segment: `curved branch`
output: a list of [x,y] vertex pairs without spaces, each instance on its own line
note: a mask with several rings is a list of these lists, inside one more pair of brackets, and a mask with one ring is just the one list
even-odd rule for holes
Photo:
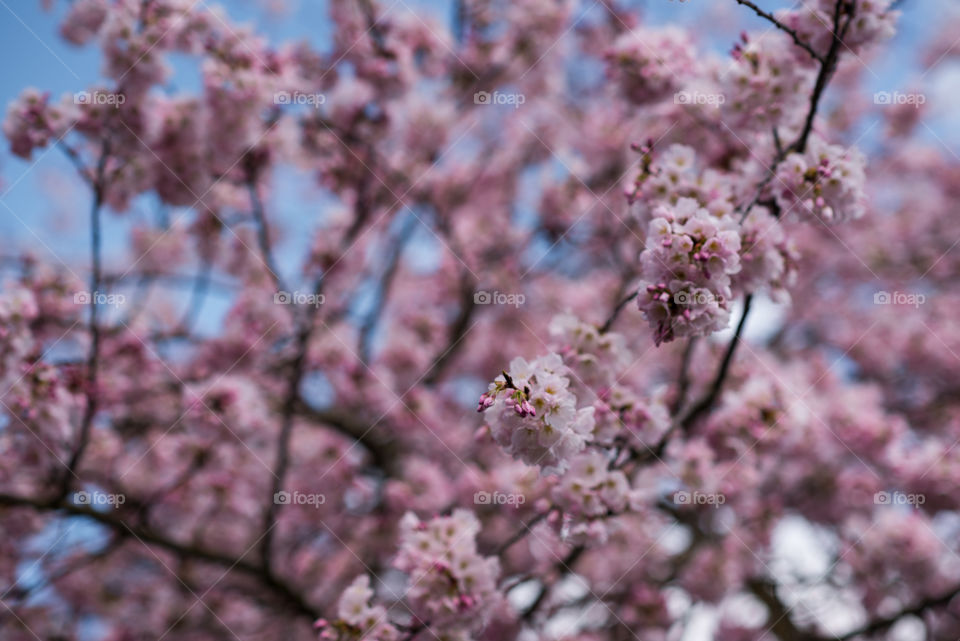
[[759,16],[765,19],[771,23],[777,28],[791,36],[795,44],[805,50],[812,57],[823,64],[824,58],[819,54],[807,43],[800,38],[798,33],[793,29],[785,25],[781,22],[772,14],[763,10],[750,0],[734,0],[739,4],[750,8]]
[[320,616],[320,612],[307,602],[305,598],[264,567],[253,563],[242,557],[235,557],[195,545],[178,542],[149,528],[129,523],[113,512],[99,511],[70,503],[62,499],[47,501],[14,495],[0,494],[0,506],[31,508],[39,512],[58,513],[68,516],[85,517],[111,528],[120,536],[130,536],[145,545],[151,545],[164,549],[181,557],[223,566],[227,571],[247,575],[272,591],[296,613],[314,620]]
[[720,366],[708,392],[681,417],[679,423],[685,430],[704,412],[710,408],[720,394],[734,356],[737,347],[741,340],[746,321],[751,308],[752,294],[745,296],[743,313],[736,329],[735,333],[728,346]]
[[950,590],[936,597],[930,597],[889,616],[877,619],[849,632],[834,638],[838,641],[848,641],[856,637],[869,635],[886,630],[891,627],[904,617],[920,615],[927,610],[949,605],[952,600],[960,595],[960,584]]
[[609,317],[599,329],[599,333],[603,334],[607,332],[615,321],[620,312],[628,303],[636,298],[639,294],[639,289],[623,299],[617,304]]

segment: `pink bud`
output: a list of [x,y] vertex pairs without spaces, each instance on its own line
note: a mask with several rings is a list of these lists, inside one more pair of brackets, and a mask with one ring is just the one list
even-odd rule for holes
[[524,400],[521,406],[524,411],[531,416],[536,416],[536,411],[533,405],[528,401]]

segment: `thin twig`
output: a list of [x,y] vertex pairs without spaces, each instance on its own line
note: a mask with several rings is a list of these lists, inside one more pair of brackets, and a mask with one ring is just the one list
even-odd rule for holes
[[790,35],[796,45],[802,48],[816,60],[823,63],[823,57],[814,50],[809,44],[802,40],[797,32],[793,29],[785,25],[770,13],[765,11],[749,0],[735,0],[738,4],[749,7],[759,16],[770,22],[782,31]]
[[615,321],[620,312],[626,305],[637,297],[640,291],[634,291],[633,293],[627,296],[618,303],[606,321],[600,327],[598,331],[602,334],[607,332]]
[[97,392],[100,344],[101,337],[99,324],[97,299],[102,279],[102,245],[101,212],[105,193],[104,175],[110,151],[109,139],[105,139],[102,147],[93,184],[93,197],[90,216],[91,234],[91,271],[89,299],[88,329],[91,339],[87,358],[85,383],[86,400],[77,441],[72,452],[61,480],[59,497],[65,497],[69,491],[72,477],[76,477],[76,470],[88,443],[94,417],[97,410]]
[[710,408],[717,398],[721,390],[731,365],[736,348],[741,340],[746,321],[751,308],[752,294],[745,296],[743,313],[736,329],[735,333],[728,346],[720,366],[708,392],[681,417],[679,423],[685,430],[705,411]]

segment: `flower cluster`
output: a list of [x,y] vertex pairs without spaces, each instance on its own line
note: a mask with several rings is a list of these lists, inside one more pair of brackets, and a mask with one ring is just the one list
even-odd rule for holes
[[365,641],[393,641],[398,638],[398,630],[387,621],[387,613],[385,607],[369,605],[374,593],[370,586],[370,581],[368,575],[359,575],[343,593],[338,602],[338,619],[331,621],[319,619],[314,626],[322,640],[350,641],[363,639]]
[[864,173],[865,158],[857,149],[845,149],[838,145],[832,145],[817,136],[811,136],[806,154],[791,153],[778,168],[773,188],[777,203],[785,213],[795,210],[804,215],[813,216],[825,222],[832,222],[861,217],[865,212]]
[[477,553],[476,536],[480,529],[480,523],[472,513],[463,509],[456,509],[451,516],[433,518],[425,523],[409,512],[401,519],[401,547],[393,566],[409,574],[410,580],[407,596],[416,616],[430,624],[431,628],[451,633],[468,630],[482,623],[486,615],[499,601],[496,583],[499,572],[499,561],[494,557],[486,558]]
[[733,58],[721,73],[720,79],[726,99],[723,105],[723,120],[731,125],[755,131],[769,132],[772,126],[796,124],[802,116],[807,102],[805,91],[813,82],[811,70],[797,63],[787,38],[780,33],[767,33],[758,37],[742,36],[742,43],[734,47]]
[[599,385],[605,388],[614,383],[619,373],[630,364],[632,360],[623,335],[612,332],[601,333],[596,326],[582,321],[572,314],[566,313],[555,316],[551,321],[548,328],[552,338],[564,360],[577,374],[577,378],[582,382],[589,385]]
[[628,199],[634,206],[634,216],[643,225],[647,225],[657,205],[676,205],[680,198],[691,198],[715,216],[722,216],[733,212],[735,199],[733,176],[709,168],[701,172],[696,171],[696,154],[692,147],[674,143],[655,157],[651,146],[647,144],[637,148],[642,154],[641,170],[627,192]]
[[593,442],[602,445],[612,445],[616,439],[622,438],[642,449],[658,442],[670,427],[670,414],[664,399],[665,388],[660,388],[643,398],[624,385],[617,384],[601,393],[600,397],[595,403],[596,417]]
[[74,122],[64,107],[48,104],[49,95],[31,88],[23,91],[19,97],[9,105],[3,127],[3,132],[10,142],[10,149],[13,154],[22,158],[29,159],[33,149],[43,147],[63,136]]
[[741,226],[741,270],[733,277],[734,285],[737,289],[750,293],[762,290],[766,290],[774,300],[785,302],[790,299],[789,286],[796,280],[796,266],[799,259],[799,253],[794,243],[786,235],[781,224],[766,208],[757,206],[750,211]]
[[555,502],[571,518],[567,535],[572,539],[578,541],[598,539],[602,542],[606,536],[606,528],[602,517],[622,512],[627,506],[630,487],[625,474],[618,470],[610,470],[607,458],[599,451],[591,450],[573,458],[568,469],[554,489],[552,495]]
[[83,45],[96,37],[109,13],[109,6],[106,0],[77,0],[71,3],[68,14],[61,26],[61,35],[69,42],[75,45]]
[[[834,0],[816,0],[803,3],[800,9],[777,12],[777,17],[781,22],[795,31],[801,40],[809,44],[814,51],[823,56],[830,50],[834,39],[834,27],[837,7],[840,6],[841,14],[837,23],[839,27],[836,31],[842,34],[843,49],[857,54],[865,46],[888,39],[894,35],[896,22],[901,12],[890,9],[893,0],[860,0],[855,3],[850,2],[838,3]],[[805,53],[800,57],[810,60],[809,56]]]
[[529,362],[519,357],[511,361],[509,370],[497,377],[480,399],[478,410],[484,412],[495,440],[511,454],[532,465],[543,465],[546,471],[563,468],[566,460],[583,449],[594,426],[594,409],[590,407],[577,409],[577,397],[570,390],[569,371],[558,354],[552,353]]
[[660,99],[677,90],[683,80],[695,66],[694,48],[686,33],[673,27],[658,29],[638,28],[624,33],[617,38],[607,55],[609,73],[627,99],[637,104],[641,104]]
[[654,213],[656,217],[650,223],[646,240],[646,248],[641,255],[642,280],[638,296],[638,305],[653,329],[656,343],[667,342],[679,336],[704,335],[724,328],[729,320],[729,302],[732,297],[731,276],[740,270],[740,238],[735,220],[731,216],[714,217],[693,199],[681,198],[675,207],[659,206]]

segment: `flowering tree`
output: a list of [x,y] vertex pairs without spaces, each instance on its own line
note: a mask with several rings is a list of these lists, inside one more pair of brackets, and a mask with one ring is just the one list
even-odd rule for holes
[[[586,639],[955,639],[959,636],[960,374],[955,203],[960,167],[956,154],[914,136],[928,111],[924,92],[868,93],[865,86],[899,19],[889,0],[805,0],[793,8],[767,9],[747,0],[717,0],[717,18],[701,30],[655,23],[611,0],[463,0],[450,24],[384,1],[330,0],[333,40],[326,49],[270,43],[217,10],[189,0],[73,0],[60,31],[71,44],[101,49],[105,82],[59,98],[29,88],[10,106],[2,128],[13,154],[34,161],[62,152],[88,190],[90,239],[88,264],[65,264],[29,250],[15,257],[0,297],[1,638],[20,639]],[[918,64],[928,70],[960,53],[950,30],[926,43]],[[202,87],[186,94],[170,83],[172,59],[197,67]],[[311,176],[317,193],[305,201],[284,193],[280,179],[291,170]],[[711,52],[701,40],[708,27],[734,45],[729,56]],[[230,306],[221,323],[209,315],[214,292]],[[119,248],[101,240],[122,223],[129,241]],[[773,329],[753,337],[745,328],[755,318]],[[875,126],[869,154],[856,145]]]

